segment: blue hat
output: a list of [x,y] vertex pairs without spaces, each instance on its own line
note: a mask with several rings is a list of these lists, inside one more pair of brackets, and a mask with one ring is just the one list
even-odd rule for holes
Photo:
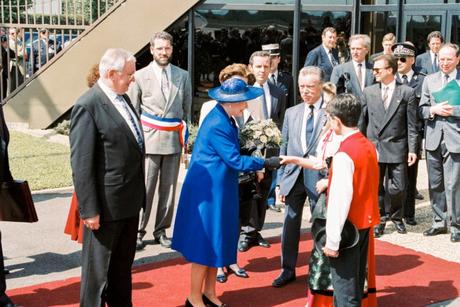
[[251,100],[260,96],[263,95],[263,89],[249,86],[242,79],[238,78],[231,78],[223,82],[221,86],[211,89],[208,92],[209,97],[219,102],[228,103],[241,102]]

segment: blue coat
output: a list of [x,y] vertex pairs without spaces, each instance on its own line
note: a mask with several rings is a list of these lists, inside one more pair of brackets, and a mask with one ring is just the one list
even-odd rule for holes
[[264,159],[245,156],[240,156],[240,150],[237,129],[219,103],[206,117],[199,130],[194,148],[190,166],[183,185],[177,211],[172,243],[172,248],[180,252],[190,262],[213,267],[220,267],[231,264],[236,263],[236,256],[239,231],[239,206],[238,183],[238,172],[263,169]]

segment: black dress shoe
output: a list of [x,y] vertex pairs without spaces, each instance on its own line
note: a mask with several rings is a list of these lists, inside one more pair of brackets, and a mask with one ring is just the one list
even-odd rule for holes
[[258,245],[263,247],[268,248],[271,246],[270,243],[263,238],[259,232],[257,235],[257,241]]
[[282,272],[277,278],[273,281],[272,286],[276,288],[282,287],[296,280],[296,278],[295,274],[291,273]]
[[374,234],[375,238],[379,238],[380,237],[384,234],[385,224],[380,224],[376,226],[375,226],[374,230]]
[[239,242],[238,246],[238,250],[241,252],[245,252],[250,249],[251,245],[252,246],[249,242],[250,241],[244,240],[243,240]]
[[272,204],[268,205],[268,208],[273,211],[277,212],[281,212],[281,209],[277,207],[276,206],[275,204]]
[[141,240],[143,239],[137,238],[136,243],[136,250],[140,250],[144,249],[145,245],[145,243]]
[[170,239],[165,235],[164,234],[157,238],[155,238],[155,242],[161,244],[162,247],[169,248],[171,247],[171,239]]
[[229,266],[227,266],[227,271],[229,274],[232,273],[236,275],[237,277],[244,278],[248,278],[249,276],[246,271],[245,269],[240,268],[236,271],[234,270]]
[[445,234],[447,233],[447,229],[446,227],[436,228],[431,227],[431,228],[423,232],[423,235],[426,236],[435,236],[441,234]]
[[227,305],[223,303],[224,304],[218,305],[216,304],[211,301],[207,296],[203,294],[202,297],[202,299],[204,303],[206,306],[215,307],[226,307]]
[[188,299],[187,297],[185,304],[185,307],[193,307],[193,306]]
[[402,234],[406,234],[407,232],[405,225],[403,221],[393,221],[393,223],[398,233]]
[[451,232],[450,241],[454,243],[459,242],[460,242],[460,233],[456,232],[458,233],[452,233]]
[[424,196],[420,193],[417,191],[414,197],[415,199],[419,200],[423,200],[424,198]]
[[216,281],[220,283],[225,283],[227,280],[227,276],[224,272],[223,274],[220,274],[216,275]]
[[3,271],[5,276],[6,275],[10,274],[10,271],[8,269],[4,269]]
[[417,224],[417,223],[414,217],[406,217],[405,219],[405,223],[412,226],[416,226]]

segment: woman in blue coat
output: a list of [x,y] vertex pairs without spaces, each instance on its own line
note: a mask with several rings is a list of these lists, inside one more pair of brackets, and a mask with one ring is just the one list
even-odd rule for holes
[[238,172],[259,170],[265,167],[273,168],[279,166],[279,158],[264,160],[260,158],[245,156],[241,156],[238,138],[238,132],[232,117],[241,116],[243,111],[247,106],[247,101],[262,95],[263,91],[258,88],[247,86],[245,82],[238,78],[231,78],[218,87],[209,91],[209,96],[219,102],[210,112],[203,122],[198,133],[194,147],[191,163],[183,185],[177,211],[172,243],[172,248],[180,252],[192,264],[191,271],[191,291],[185,306],[225,306],[216,296],[215,287],[217,267],[223,267],[236,262],[237,245],[239,233],[239,215]]

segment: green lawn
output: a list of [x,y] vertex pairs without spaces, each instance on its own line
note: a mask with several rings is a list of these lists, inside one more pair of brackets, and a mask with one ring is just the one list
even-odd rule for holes
[[29,185],[32,190],[36,190],[72,186],[70,162],[70,151],[68,147],[64,145],[49,142],[44,139],[35,137],[14,131],[10,131],[10,136],[9,155],[10,167],[12,174],[15,179],[24,179],[28,181]]

